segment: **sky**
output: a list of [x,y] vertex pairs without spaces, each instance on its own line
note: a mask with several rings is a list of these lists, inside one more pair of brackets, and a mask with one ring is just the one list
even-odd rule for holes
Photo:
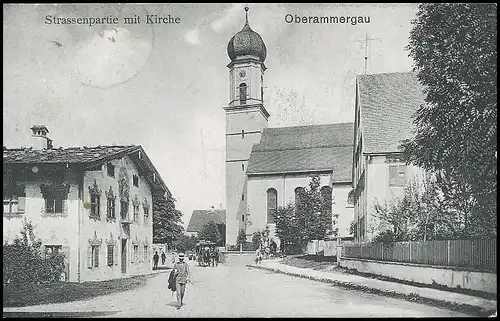
[[[161,4],[3,5],[3,145],[11,149],[30,145],[30,127],[34,124],[46,124],[56,147],[141,144],[178,202],[175,207],[182,211],[185,228],[194,209],[225,208],[225,113],[223,109],[229,102],[229,82],[227,45],[232,36],[243,27],[245,19],[244,3],[225,4]],[[369,37],[368,47],[367,74],[411,71],[413,63],[405,48],[418,4],[249,4],[248,18],[251,28],[262,36],[267,49],[264,96],[266,109],[270,112],[269,127],[325,124],[354,121],[355,77],[364,73],[365,37]],[[294,16],[358,16],[371,18],[369,24],[340,24],[286,23],[287,14]],[[47,16],[60,18],[77,17],[85,18],[118,17],[118,24],[104,25],[47,24]],[[146,15],[177,18],[179,23],[146,25]],[[140,16],[140,24],[124,24],[122,18]]]

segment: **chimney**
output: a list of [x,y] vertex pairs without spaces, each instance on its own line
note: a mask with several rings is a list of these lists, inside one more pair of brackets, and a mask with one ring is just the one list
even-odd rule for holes
[[47,135],[49,132],[46,126],[44,125],[33,125],[31,128],[32,132],[31,143],[31,147],[34,149],[49,149],[53,147],[53,142]]

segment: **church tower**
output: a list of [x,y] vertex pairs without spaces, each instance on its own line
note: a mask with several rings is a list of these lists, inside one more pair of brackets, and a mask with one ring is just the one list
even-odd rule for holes
[[[265,45],[260,35],[251,29],[248,20],[248,7],[245,7],[246,19],[242,30],[235,34],[228,43],[227,52],[231,61],[227,66],[229,70],[229,103],[224,109],[226,113],[226,239],[227,245],[235,245],[240,228],[246,229],[247,209],[247,202],[246,187],[247,183],[246,172],[248,162],[253,145],[260,142],[263,128],[267,128],[269,115],[263,104],[264,96],[264,73],[266,69],[264,62],[267,53]],[[247,241],[251,241],[251,235],[247,235]]]

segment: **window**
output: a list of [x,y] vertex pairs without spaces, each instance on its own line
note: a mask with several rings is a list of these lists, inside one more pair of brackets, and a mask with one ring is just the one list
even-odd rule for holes
[[245,221],[245,217],[243,214],[241,217],[241,221]]
[[389,186],[405,186],[406,180],[406,165],[389,165]]
[[149,220],[149,206],[145,200],[143,207],[144,213],[144,224],[147,224]]
[[120,211],[121,219],[123,220],[128,219],[128,202],[123,200],[121,200],[120,203]]
[[138,187],[139,185],[139,177],[137,175],[133,175],[133,186]]
[[17,188],[14,190],[10,190],[4,189],[3,203],[4,209],[4,214],[23,214],[25,211],[25,205],[26,199],[24,189]]
[[114,245],[108,245],[107,248],[107,264],[108,266],[112,266],[114,264],[113,259],[114,261]]
[[263,87],[264,89],[263,84],[263,75],[261,75],[261,99],[263,103]]
[[144,245],[144,260],[145,262],[148,261],[148,246],[146,245]]
[[88,249],[88,268],[94,268],[99,266],[99,245],[90,245]]
[[133,221],[134,223],[138,223],[139,221],[139,212],[140,202],[137,197],[137,195],[136,195],[132,202],[133,208]]
[[139,217],[139,205],[137,204],[133,204],[133,219],[134,223],[138,223]]
[[239,86],[239,91],[240,105],[244,105],[246,104],[247,94],[247,85],[245,83],[241,83]]
[[242,171],[245,171],[245,166],[246,165],[242,164]]
[[296,187],[294,193],[295,191],[295,208],[296,212],[298,210],[300,206],[300,202],[302,194],[305,191],[303,187]]
[[107,163],[107,175],[111,177],[115,177],[115,166],[113,164],[109,163]]
[[54,214],[57,213],[63,213],[63,196],[57,193],[47,193],[45,196],[45,207],[46,213],[50,213]]
[[272,188],[271,188],[267,190],[267,219],[268,223],[275,223],[275,221],[274,216],[277,210],[277,193],[276,189]]
[[107,219],[110,220],[115,220],[116,216],[115,215],[115,209],[116,197],[113,192],[111,186],[110,187],[109,191],[106,192],[107,202]]
[[241,132],[241,138],[244,139],[245,133],[243,129]]
[[242,195],[242,201],[246,200],[245,199],[245,195],[243,193]]
[[45,259],[49,258],[54,255],[56,255],[62,251],[62,245],[45,245],[44,248],[44,257]]
[[323,205],[325,210],[330,212],[331,214],[332,208],[332,188],[329,186],[323,186],[320,190],[321,197],[322,201],[322,205]]
[[94,180],[94,184],[91,186],[89,186],[90,200],[91,200],[90,209],[90,217],[94,219],[100,220],[101,219],[100,214],[100,201],[102,193],[102,192],[99,188],[96,182],[96,180]]
[[134,262],[138,263],[139,259],[139,246],[137,245],[133,245],[133,256]]

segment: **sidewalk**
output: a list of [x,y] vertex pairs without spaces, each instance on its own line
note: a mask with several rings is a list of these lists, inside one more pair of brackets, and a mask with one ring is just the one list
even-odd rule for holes
[[249,267],[263,269],[286,274],[315,280],[330,283],[339,286],[346,287],[384,294],[389,294],[403,296],[411,300],[418,297],[431,302],[449,305],[470,307],[475,310],[481,310],[484,312],[496,311],[497,307],[497,301],[485,299],[468,295],[439,290],[419,287],[397,283],[368,278],[356,275],[345,274],[332,271],[320,271],[304,268],[295,267],[280,263],[280,260],[264,260],[260,265],[252,264],[246,265]]

